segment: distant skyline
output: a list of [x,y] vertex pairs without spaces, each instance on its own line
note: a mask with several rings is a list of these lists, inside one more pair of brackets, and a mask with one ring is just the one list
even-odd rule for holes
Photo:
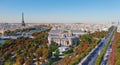
[[22,12],[24,12],[25,16],[25,22],[28,23],[96,23],[105,24],[113,22],[118,22],[120,19],[120,0],[0,0],[0,23],[5,23],[3,22],[10,23],[21,23],[22,19]]

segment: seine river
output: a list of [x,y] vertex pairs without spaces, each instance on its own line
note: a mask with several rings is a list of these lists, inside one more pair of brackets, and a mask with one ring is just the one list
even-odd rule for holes
[[0,43],[4,43],[5,40],[0,40]]
[[[29,35],[24,34],[20,34],[15,37],[23,37],[21,36],[26,37],[30,36],[35,32],[41,32],[47,30],[49,28],[43,27],[41,29],[37,30],[31,30],[29,33]],[[6,41],[1,39],[0,38],[0,43],[4,43]]]

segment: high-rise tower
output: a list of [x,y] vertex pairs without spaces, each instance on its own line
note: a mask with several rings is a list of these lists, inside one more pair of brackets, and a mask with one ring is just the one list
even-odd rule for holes
[[22,11],[22,26],[25,26],[24,17],[24,13]]

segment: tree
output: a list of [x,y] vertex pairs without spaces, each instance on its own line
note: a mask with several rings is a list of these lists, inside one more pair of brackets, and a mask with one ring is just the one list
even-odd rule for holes
[[20,54],[20,50],[17,50],[15,51],[18,56]]
[[74,43],[77,47],[79,45],[79,41],[78,40],[74,40]]
[[36,54],[38,54],[38,56],[42,56],[43,54],[42,55],[42,50],[43,49],[39,48],[36,50]]
[[55,52],[55,54],[54,54],[57,59],[59,58],[59,50],[58,48]]
[[64,52],[65,54],[69,54],[73,52],[73,48],[68,49],[70,50]]
[[42,52],[43,54],[42,56],[45,60],[49,55],[49,49],[45,48],[44,48]]
[[24,57],[20,55],[20,56],[17,57],[15,65],[22,65],[24,60]]
[[5,62],[4,65],[11,65],[11,62],[9,60]]
[[8,50],[7,53],[6,51],[2,57],[3,60],[7,60],[9,57],[9,55]]
[[52,42],[50,46],[51,51],[54,52],[58,47],[56,43]]
[[91,43],[93,38],[90,34],[85,34],[87,35],[83,35],[79,38],[84,42],[86,42],[86,41],[90,43]]
[[33,65],[33,63],[32,59],[28,59],[25,61],[25,65]]

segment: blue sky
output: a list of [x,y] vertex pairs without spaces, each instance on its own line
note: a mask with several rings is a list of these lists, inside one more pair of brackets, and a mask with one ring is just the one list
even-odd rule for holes
[[0,22],[11,22],[20,23],[21,21],[21,13],[24,12],[25,16],[25,22],[29,23],[33,22],[32,23],[64,23],[111,23],[112,21],[116,21],[120,20],[120,0],[0,0]]

